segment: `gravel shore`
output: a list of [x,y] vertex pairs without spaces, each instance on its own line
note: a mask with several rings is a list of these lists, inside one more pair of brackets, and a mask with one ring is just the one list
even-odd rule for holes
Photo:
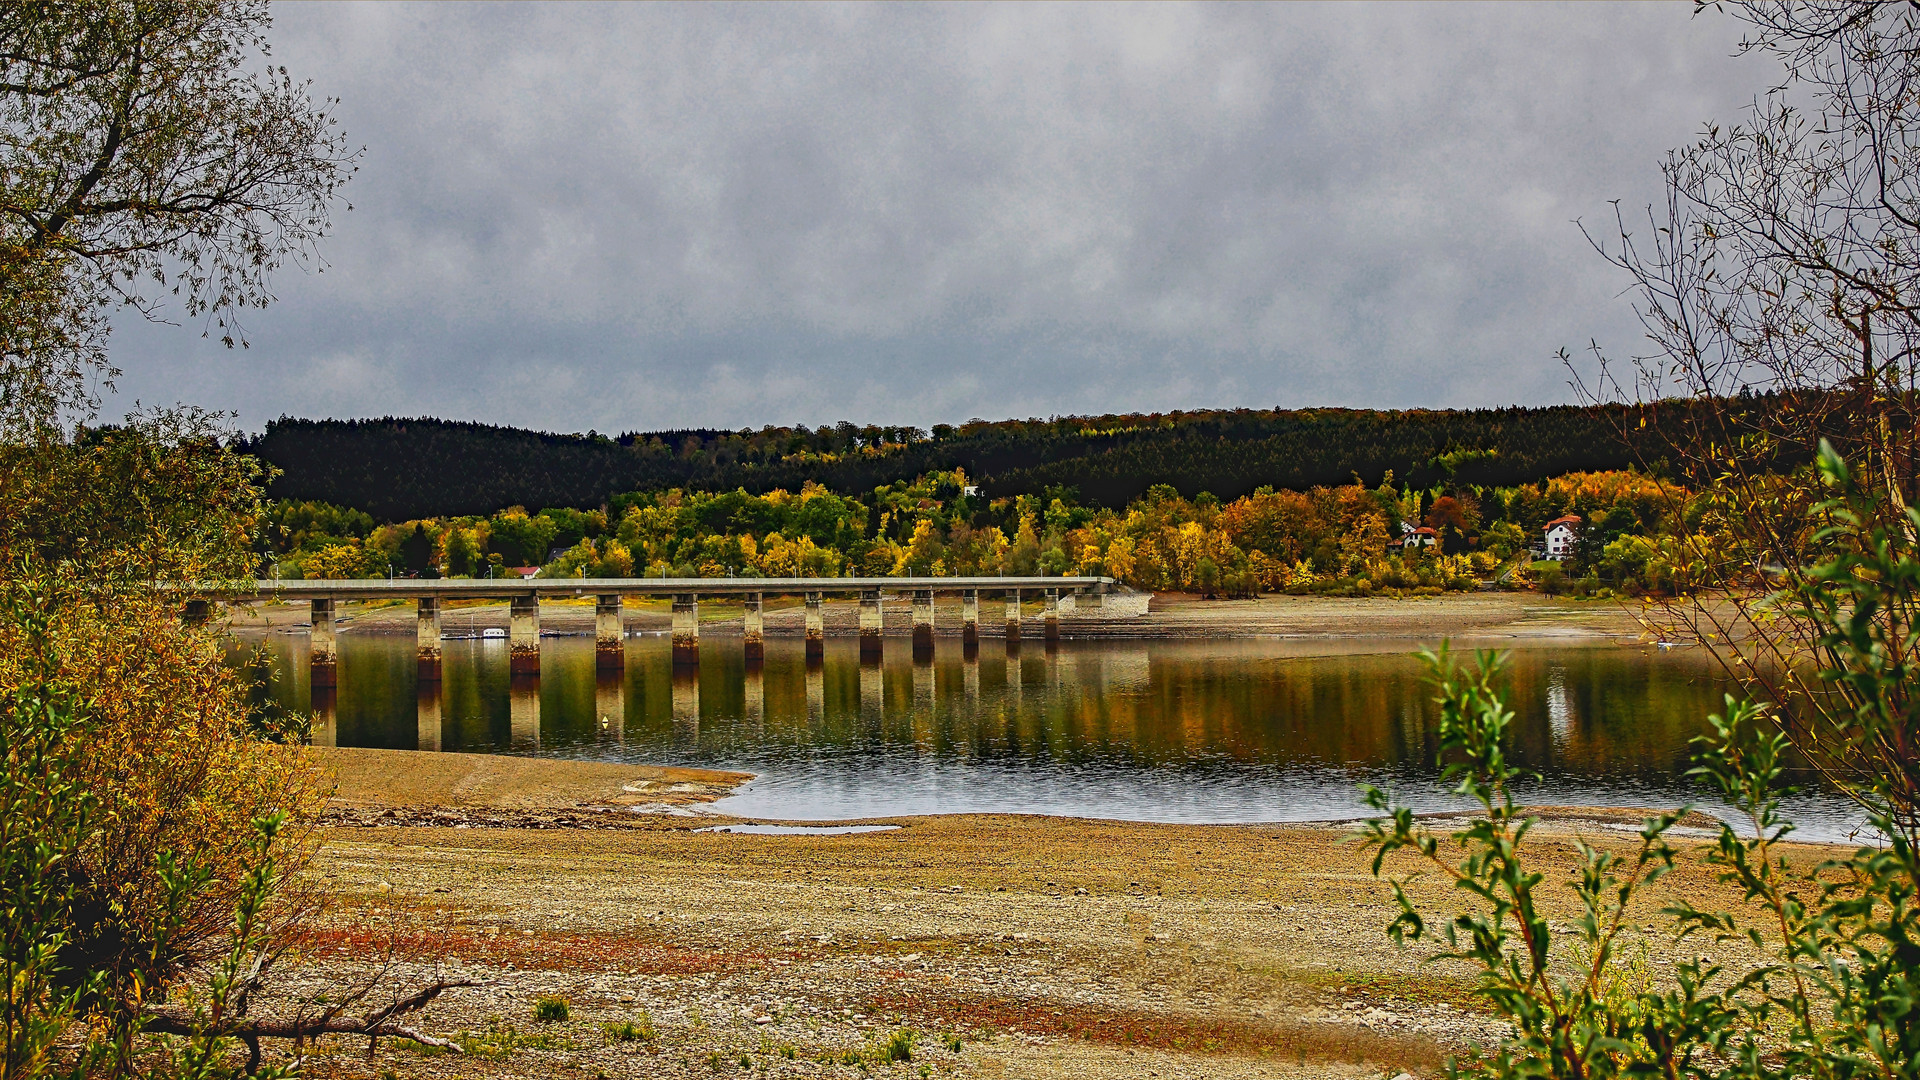
[[[305,927],[302,957],[278,981],[282,994],[371,979],[402,990],[438,975],[480,984],[449,991],[416,1017],[420,1031],[458,1039],[470,1053],[448,1054],[401,1040],[323,1042],[309,1071],[324,1076],[716,1077],[1352,1077],[1437,1076],[1446,1053],[1496,1038],[1499,1028],[1475,1003],[1465,969],[1387,940],[1388,896],[1341,825],[1204,827],[1016,816],[949,816],[890,820],[897,829],[848,835],[751,835],[713,830],[733,820],[694,811],[734,781],[728,775],[585,763],[334,749],[324,759],[342,783],[308,879],[329,897],[323,914]],[[1550,818],[1536,843],[1542,859],[1570,866],[1575,834],[1615,847],[1631,841],[1631,811],[1565,811]],[[1691,859],[1648,896],[1646,919],[1674,894],[1711,907],[1735,900]],[[680,805],[635,812],[633,784],[698,785]],[[1421,901],[1451,911],[1454,893],[1429,877],[1411,887]],[[1653,932],[1642,937],[1655,972],[1671,959],[1675,944]],[[541,997],[565,998],[566,1020],[535,1020]],[[465,759],[417,773],[403,766],[424,757]],[[1574,917],[1571,892],[1558,889],[1556,919]]]

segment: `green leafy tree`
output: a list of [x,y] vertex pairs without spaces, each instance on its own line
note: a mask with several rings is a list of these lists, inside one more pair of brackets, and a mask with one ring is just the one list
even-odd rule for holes
[[475,575],[480,554],[469,531],[456,525],[448,529],[445,542],[448,573],[453,576],[462,577]]
[[491,519],[488,544],[489,551],[500,555],[506,566],[536,566],[544,564],[558,526],[552,518],[540,515],[530,517],[522,511],[511,509],[497,514]]

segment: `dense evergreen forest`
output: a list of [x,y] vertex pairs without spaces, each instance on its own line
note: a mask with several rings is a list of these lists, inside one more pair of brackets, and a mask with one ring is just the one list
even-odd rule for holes
[[619,493],[673,489],[762,493],[815,483],[835,492],[856,493],[935,472],[962,469],[991,499],[1072,489],[1082,505],[1123,508],[1155,485],[1168,485],[1190,498],[1204,492],[1228,501],[1266,486],[1296,490],[1353,482],[1378,484],[1390,470],[1400,484],[1510,486],[1573,472],[1615,469],[1665,459],[1660,408],[1558,406],[1538,408],[1388,411],[1342,409],[1208,411],[976,422],[950,427],[835,426],[566,435],[435,419],[311,420],[282,417],[241,447],[281,472],[269,487],[272,497],[356,507],[383,521],[491,513],[506,506],[597,508]]

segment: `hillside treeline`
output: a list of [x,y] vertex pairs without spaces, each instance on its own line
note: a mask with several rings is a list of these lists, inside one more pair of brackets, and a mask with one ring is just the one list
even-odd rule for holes
[[[1702,580],[1701,553],[1715,546],[1704,506],[1682,488],[1630,471],[1582,472],[1518,486],[1415,490],[1386,482],[1372,488],[1349,484],[1293,491],[1264,488],[1226,503],[1206,493],[1190,499],[1161,484],[1120,510],[1079,505],[1064,495],[985,499],[960,469],[843,496],[811,482],[796,492],[636,492],[615,497],[597,510],[506,508],[489,515],[430,518],[378,526],[366,513],[317,502],[282,501],[273,505],[261,552],[279,577],[331,578],[401,575],[495,577],[534,567],[547,578],[1102,575],[1145,589],[1245,595],[1279,590],[1349,595],[1471,588],[1490,578],[1521,585],[1538,569],[1547,588],[1570,573],[1580,589],[1669,592]],[[1535,567],[1531,554],[1549,521],[1578,514],[1579,541],[1567,566]]]
[[1676,405],[1628,409],[1620,406],[1388,411],[1340,409],[1203,411],[984,422],[934,428],[837,426],[566,435],[435,419],[309,420],[282,417],[241,447],[281,472],[268,491],[277,499],[355,507],[384,522],[490,513],[510,505],[598,509],[622,492],[799,490],[811,483],[849,496],[933,473],[962,470],[991,497],[1037,496],[1072,488],[1082,505],[1119,510],[1161,484],[1191,499],[1205,492],[1229,502],[1264,486],[1300,491],[1355,482],[1376,486],[1390,471],[1403,486],[1494,487],[1532,483],[1572,472],[1609,470],[1663,460]]

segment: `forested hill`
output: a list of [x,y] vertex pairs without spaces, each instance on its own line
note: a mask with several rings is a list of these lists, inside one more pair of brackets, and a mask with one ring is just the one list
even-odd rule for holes
[[270,486],[272,496],[361,508],[384,520],[489,513],[507,506],[593,508],[620,492],[671,488],[764,491],[816,481],[840,493],[856,493],[935,470],[962,468],[994,497],[1033,493],[1058,485],[1076,488],[1082,503],[1121,507],[1154,484],[1170,484],[1190,497],[1204,491],[1229,500],[1264,485],[1298,489],[1359,479],[1373,485],[1390,469],[1400,482],[1512,485],[1579,470],[1610,469],[1664,457],[1658,422],[1644,427],[1618,407],[1557,407],[1450,411],[1382,411],[1339,409],[1211,411],[973,423],[926,432],[915,428],[837,426],[579,435],[563,435],[437,419],[310,420],[281,417],[243,447],[283,473]]

